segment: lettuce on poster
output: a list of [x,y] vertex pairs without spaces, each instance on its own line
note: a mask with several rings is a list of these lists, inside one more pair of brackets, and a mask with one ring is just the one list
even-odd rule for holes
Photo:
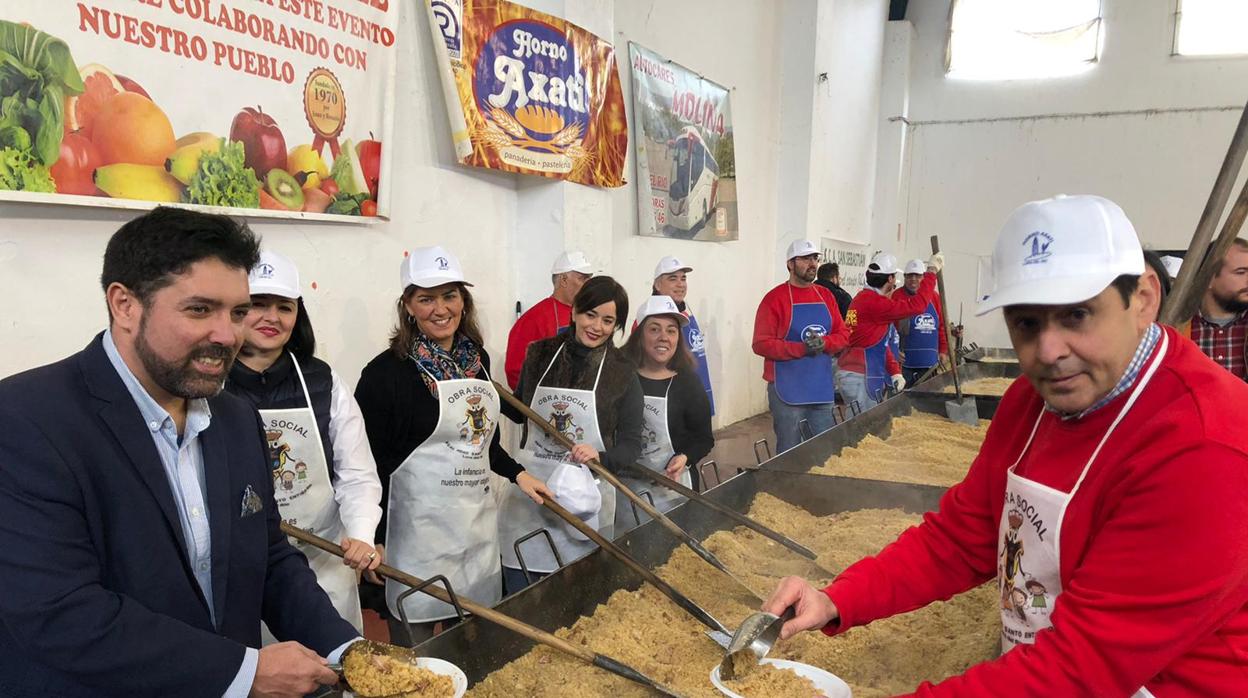
[[13,0],[0,8],[0,199],[142,209],[157,203],[172,203],[250,215],[304,218],[387,215],[389,183],[381,148],[392,132],[398,5],[382,1],[322,0],[316,12],[300,12],[292,5],[223,0],[209,4],[160,3],[108,0],[80,3]]

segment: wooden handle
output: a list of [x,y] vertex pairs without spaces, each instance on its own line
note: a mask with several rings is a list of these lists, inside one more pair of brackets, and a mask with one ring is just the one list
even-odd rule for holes
[[[1205,275],[1205,266],[1202,262],[1216,226],[1221,217],[1248,152],[1248,104],[1246,104],[1187,251],[1178,277],[1162,314],[1161,321],[1171,325],[1180,324],[1190,318],[1195,311],[1212,275],[1212,269]],[[1206,279],[1205,283],[1200,283],[1201,278]],[[1209,258],[1205,263],[1214,262]],[[1244,198],[1245,193],[1241,193],[1240,198]],[[1239,225],[1233,227],[1238,232]]]
[[[742,587],[757,597],[756,593],[733,575],[729,569],[698,541],[625,485],[596,459],[591,459],[586,465],[639,507],[702,559],[734,580]],[[575,446],[573,442],[495,380],[493,384],[503,399],[569,451]]]
[[[580,658],[590,663],[595,663],[596,654],[585,647],[579,646],[490,608],[478,604],[457,594],[456,599],[461,607],[473,614],[537,642]],[[339,545],[286,523],[282,521],[281,528],[285,534],[341,558],[345,551]],[[424,580],[382,563],[376,570],[378,574],[411,587],[422,585]],[[449,604],[453,603],[447,591],[437,586],[427,586],[421,591]]]
[[[592,470],[640,508],[648,515],[659,522],[666,529],[685,542],[701,546],[686,532],[620,481],[616,475],[603,466],[598,459],[592,459],[585,464]],[[495,381],[494,386],[503,399],[519,411],[531,422],[535,424],[566,449],[570,451],[575,445],[571,440],[519,399]],[[713,565],[720,567],[717,560]]]
[[[938,290],[940,299],[939,306],[941,314],[941,331],[946,347],[950,346],[947,320],[948,316],[946,303],[945,286],[943,278],[943,265],[941,270],[937,271]],[[957,354],[950,353],[951,367],[955,389],[955,396],[958,402],[962,402],[962,392],[957,367]],[[931,235],[930,240],[933,255],[940,253],[938,235]]]
[[635,465],[631,468],[640,475],[687,498],[722,514],[811,560],[815,560],[818,556],[811,550],[782,534],[729,507],[702,494],[660,473],[640,465]]
[[710,628],[731,635],[730,631],[720,622],[690,599],[675,589],[612,542],[608,540],[592,527],[550,498],[543,498],[544,505],[610,554],[618,559],[699,621]]

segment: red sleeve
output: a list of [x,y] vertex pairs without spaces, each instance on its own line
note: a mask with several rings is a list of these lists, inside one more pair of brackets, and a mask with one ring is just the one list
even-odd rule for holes
[[805,353],[805,345],[800,342],[792,342],[784,340],[789,320],[787,303],[782,305],[778,302],[779,294],[770,291],[760,303],[756,313],[752,345],[754,353],[767,359],[784,361],[803,357]]
[[829,311],[831,319],[831,330],[824,336],[826,354],[834,355],[840,352],[847,346],[850,332],[842,317],[834,295],[829,291],[821,286],[816,285],[815,288],[819,289],[822,298]]
[[[1053,616],[1053,629],[1038,634],[1034,645],[1019,647],[996,660],[972,667],[964,674],[936,685],[922,684],[914,696],[1088,696],[1132,694],[1198,642],[1227,622],[1244,604],[1248,578],[1248,497],[1226,497],[1226,493],[1248,490],[1248,472],[1243,454],[1210,442],[1169,457],[1164,467],[1154,460],[1145,481],[1114,501],[1105,502],[1118,513],[1096,532],[1096,538],[1061,597],[1061,607]],[[1236,668],[1225,685],[1242,687],[1242,673]]]
[[897,375],[901,373],[901,368],[897,358],[893,356],[891,345],[886,348],[885,358],[887,374],[891,376]]
[[938,354],[949,355],[948,343],[946,338],[947,334],[947,328],[941,310],[940,295],[934,291],[932,295],[934,311],[937,319],[938,339]]
[[510,387],[514,390],[518,384],[527,348],[529,344],[541,338],[535,315],[531,309],[520,316],[509,332],[505,358],[505,369],[506,377]]
[[933,273],[929,272],[925,274],[917,292],[913,295],[906,293],[895,293],[890,296],[875,294],[868,296],[870,306],[863,310],[868,310],[871,318],[880,322],[890,322],[912,316],[924,311],[929,302],[934,302],[936,278]]
[[[921,525],[908,529],[876,556],[865,558],[846,569],[824,591],[837,607],[841,619],[835,627],[826,628],[824,632],[831,635],[883,618],[917,609],[937,599],[945,599],[979,585],[995,575],[996,523],[1004,491],[1002,478],[995,478],[983,455],[976,458],[963,482],[949,489],[942,498],[937,511],[925,514]],[[998,496],[991,496],[994,488],[1001,490]],[[991,446],[987,438],[982,452]],[[997,424],[995,419],[989,434]]]

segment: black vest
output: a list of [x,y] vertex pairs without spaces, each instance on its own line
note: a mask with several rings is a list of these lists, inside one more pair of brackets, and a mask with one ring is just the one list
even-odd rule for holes
[[[306,402],[302,387],[289,352],[283,352],[280,358],[265,372],[254,371],[236,359],[224,387],[226,391],[247,401],[258,410],[271,409],[285,409],[305,407]],[[333,446],[330,436],[329,428],[332,397],[332,372],[329,365],[319,359],[314,357],[299,362],[306,382],[332,483],[334,472]]]

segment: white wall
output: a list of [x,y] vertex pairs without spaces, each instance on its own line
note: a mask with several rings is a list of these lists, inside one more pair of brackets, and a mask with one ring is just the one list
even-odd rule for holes
[[[870,186],[842,189],[846,182],[872,182],[876,100],[885,0],[650,0],[527,0],[524,4],[565,17],[615,42],[627,102],[631,89],[627,68],[627,40],[635,40],[732,88],[740,191],[741,240],[733,243],[700,243],[637,237],[635,187],[605,190],[461,167],[454,163],[426,15],[403,2],[395,130],[392,219],[369,226],[254,221],[266,244],[293,257],[300,267],[323,356],[352,384],[364,364],[384,347],[398,293],[397,266],[405,249],[441,243],[460,255],[477,297],[489,351],[500,365],[517,299],[527,307],[549,292],[549,265],[561,246],[580,247],[624,284],[635,304],[648,294],[653,266],[663,254],[675,254],[694,266],[689,301],[712,342],[709,352],[721,425],[765,410],[760,360],[750,352],[753,317],[760,296],[783,277],[778,219],[791,205],[824,218],[799,233],[815,238],[844,217],[856,231],[869,216]],[[0,377],[60,358],[83,347],[107,320],[97,279],[106,238],[131,214],[98,209],[0,203],[0,293],[11,300],[0,319]],[[822,187],[781,208],[780,174],[793,166],[777,146],[785,138],[800,151],[817,128],[827,153],[805,150],[804,178]],[[793,22],[813,27],[809,37],[836,42],[829,55],[793,59]],[[781,78],[800,68],[806,76],[792,81],[791,98],[781,94]],[[813,75],[826,71],[837,81],[816,91]],[[625,176],[635,178],[631,152]],[[806,129],[785,129],[791,119]]]
[[[896,197],[897,206],[877,205],[873,245],[897,250],[902,257],[927,256],[929,234],[939,234],[950,266],[947,277],[950,311],[956,318],[958,304],[964,302],[969,339],[991,347],[1009,344],[999,313],[973,319],[977,257],[989,254],[998,228],[1010,211],[1021,203],[1062,193],[1098,193],[1119,202],[1133,221],[1146,246],[1186,249],[1248,93],[1248,59],[1191,59],[1171,56],[1174,0],[1103,0],[1104,40],[1100,62],[1091,70],[1076,76],[1046,80],[987,82],[949,80],[943,75],[949,0],[910,2],[907,20],[914,32],[890,29],[885,61],[885,81],[908,69],[908,95],[883,99],[881,120],[903,116],[909,123],[905,137],[880,146],[881,169],[901,159],[901,174],[895,192],[886,181],[876,193],[877,202]],[[889,60],[909,53],[908,66]]]

